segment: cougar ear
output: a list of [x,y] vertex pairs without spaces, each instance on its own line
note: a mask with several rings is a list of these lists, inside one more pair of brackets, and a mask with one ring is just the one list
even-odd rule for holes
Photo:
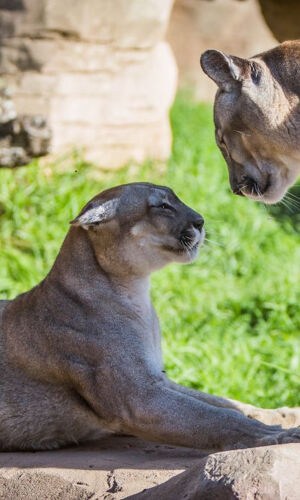
[[221,88],[226,91],[230,91],[236,83],[243,81],[246,77],[251,75],[251,63],[249,60],[229,55],[217,50],[208,50],[202,54],[200,61],[201,66],[204,72]]
[[118,199],[114,199],[110,200],[103,201],[99,200],[96,200],[89,203],[84,207],[77,217],[70,222],[71,225],[84,227],[82,228],[87,229],[90,227],[97,225],[108,222],[113,219],[116,213],[117,208],[118,204]]

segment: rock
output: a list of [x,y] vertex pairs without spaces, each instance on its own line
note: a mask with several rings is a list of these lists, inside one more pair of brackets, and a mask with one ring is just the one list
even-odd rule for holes
[[49,146],[51,134],[45,120],[42,116],[18,116],[13,102],[8,91],[5,88],[0,91],[0,167],[12,167],[26,164],[34,157],[45,155],[49,150]]
[[161,445],[126,436],[106,436],[101,441],[54,451],[32,452],[0,453],[0,500],[45,500],[56,500],[60,498],[67,500],[109,499],[164,500],[178,499],[189,500],[222,500],[238,498],[244,500],[298,500],[300,488],[300,444],[290,444],[230,451],[208,455],[198,450]]
[[110,436],[96,443],[54,451],[9,453],[0,453],[0,500],[56,500],[60,498],[64,500],[113,499],[122,499],[163,482],[198,462],[205,454],[200,451],[155,444],[130,437]]
[[30,162],[31,158],[27,154],[25,150],[21,147],[17,147],[11,146],[13,147],[0,147],[0,167],[14,167],[18,166],[25,165]]
[[[199,64],[200,54],[208,49],[214,48],[242,57],[248,57],[277,45],[276,40],[266,25],[258,4],[256,0],[239,1],[235,0],[176,0],[171,15],[167,37],[175,56],[179,70],[179,83],[182,88],[188,87],[194,90],[196,98],[200,100],[213,101],[216,91],[216,86],[202,71]],[[282,22],[279,16],[278,23]],[[286,3],[273,0],[278,3]]]
[[12,101],[10,92],[5,88],[3,88],[0,92],[0,124],[3,125],[9,123],[16,118],[17,115],[13,101]]
[[83,151],[87,160],[95,162],[104,167],[120,167],[132,160],[139,163],[148,158],[165,161],[169,155],[171,147],[171,136],[168,115],[176,90],[177,76],[176,64],[168,44],[163,41],[173,0],[150,0],[145,3],[138,0],[91,0],[81,1],[67,0],[62,3],[57,0],[14,0],[13,4],[6,2],[0,8],[1,41],[0,48],[0,71],[5,82],[12,88],[17,112],[23,114],[44,115],[52,131],[51,151],[55,153],[63,152],[75,146]]
[[300,4],[298,0],[285,0],[284,2],[277,0],[259,0],[263,15],[267,24],[277,39],[281,42],[285,41],[285,40],[300,39],[300,25],[299,21],[300,17]]
[[233,499],[262,500],[298,500],[300,489],[300,444],[287,444],[268,447],[246,449],[212,454],[204,458],[195,466],[169,480],[163,484],[130,497],[130,499],[143,500],[167,500],[175,498],[189,500],[229,500]]
[[36,157],[46,155],[49,151],[49,146],[51,135],[50,131],[47,125],[46,121],[43,116],[39,115],[35,116],[25,116],[20,117],[18,121],[19,127],[19,135],[15,137],[14,142],[20,142],[31,157]]
[[173,2],[173,0],[149,0],[145,3],[138,0],[87,0],[65,0],[62,5],[61,0],[23,0],[15,1],[15,9],[9,9],[9,0],[7,0],[5,7],[1,1],[0,15],[1,37],[15,37],[46,38],[60,36],[88,41],[94,41],[124,48],[138,48],[152,47],[164,36]]
[[141,162],[147,157],[163,161],[169,156],[171,145],[171,135],[167,111],[172,103],[176,89],[177,72],[173,57],[167,44],[162,42],[148,51],[116,52],[111,63],[104,64],[101,72],[59,71],[57,73],[25,71],[19,74],[7,74],[3,76],[14,92],[16,108],[19,113],[42,114],[46,116],[52,131],[51,151],[56,152],[63,152],[75,146],[84,148],[86,160],[96,162],[103,167],[119,167],[131,160]]
[[117,64],[114,55],[117,51],[109,46],[91,42],[87,43],[80,41],[57,37],[56,38],[34,39],[26,37],[20,37],[16,38],[2,38],[1,51],[0,70],[1,74],[7,74],[14,75],[20,72],[31,71],[43,72],[44,74],[71,73],[89,73],[109,71],[114,70]]

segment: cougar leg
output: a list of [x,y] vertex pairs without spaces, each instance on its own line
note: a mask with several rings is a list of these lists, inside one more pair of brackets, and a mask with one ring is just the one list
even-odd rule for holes
[[[161,374],[147,369],[143,364],[131,363],[135,368],[128,376],[128,363],[122,372],[121,363],[117,362],[115,366],[110,365],[110,370],[106,372],[87,369],[80,371],[80,366],[76,371],[77,389],[81,395],[100,418],[104,429],[133,435],[146,439],[172,445],[211,450],[217,450],[259,446],[290,442],[300,442],[300,430],[296,429],[283,430],[280,426],[269,426],[255,419],[249,418],[234,409],[214,406],[197,398],[170,387]],[[111,386],[111,392],[108,399],[106,389]],[[124,386],[130,390],[124,390]]]
[[244,403],[231,399],[229,399],[208,394],[192,389],[180,385],[168,380],[168,386],[179,392],[195,398],[196,399],[214,406],[224,408],[235,410],[250,418],[256,419],[268,425],[280,425],[285,428],[300,426],[300,408],[289,408],[287,407],[275,409],[265,409],[254,406],[250,404]]
[[147,386],[143,392],[146,397],[141,400],[135,398],[131,402],[130,412],[126,412],[131,416],[124,424],[124,430],[142,438],[174,445],[205,449],[231,449],[236,447],[268,445],[283,442],[300,442],[300,430],[283,431],[279,426],[268,426],[254,419],[247,418],[235,410],[213,406],[179,391],[161,384]]

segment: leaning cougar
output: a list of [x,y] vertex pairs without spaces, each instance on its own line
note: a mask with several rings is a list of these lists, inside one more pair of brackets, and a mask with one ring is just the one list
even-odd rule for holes
[[219,88],[215,98],[214,115],[217,143],[228,165],[230,182],[233,192],[266,203],[277,203],[300,174],[300,41],[291,41],[282,44],[268,51],[248,59],[228,55],[216,50],[208,50],[201,56],[201,65],[206,74],[215,81]]
[[[242,413],[275,422],[284,423],[284,416],[281,411],[267,411],[208,395],[177,385],[166,378],[162,365],[159,324],[149,295],[149,274],[173,261],[184,263],[194,260],[204,236],[203,220],[200,215],[182,203],[170,189],[145,183],[137,183],[117,187],[103,192],[91,200],[73,221],[52,270],[38,286],[10,301],[2,301],[0,305],[0,450],[49,449],[72,443],[99,437],[103,431],[128,433],[159,442],[200,448],[219,449],[300,441],[300,429],[283,430],[280,426],[269,426]],[[291,410],[286,420],[288,425],[297,423],[297,410]]]

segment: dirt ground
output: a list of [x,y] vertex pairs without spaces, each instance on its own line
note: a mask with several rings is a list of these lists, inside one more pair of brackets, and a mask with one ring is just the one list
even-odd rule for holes
[[74,500],[123,499],[133,494],[162,483],[190,467],[196,462],[208,454],[201,451],[174,447],[146,442],[132,437],[110,436],[98,442],[54,451],[34,452],[0,453],[0,500],[7,500],[65,500]]

